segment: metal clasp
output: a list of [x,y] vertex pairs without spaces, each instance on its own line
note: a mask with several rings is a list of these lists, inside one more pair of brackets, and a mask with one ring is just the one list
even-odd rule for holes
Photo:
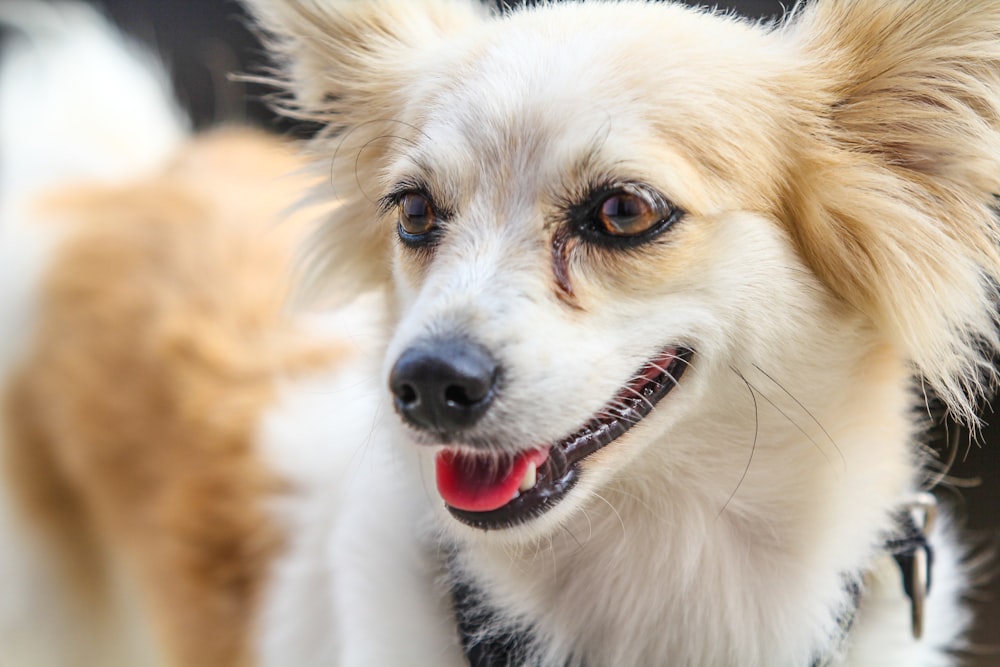
[[938,512],[938,505],[935,496],[929,493],[918,493],[903,507],[908,512],[919,532],[916,537],[917,543],[912,551],[909,582],[907,593],[911,601],[911,624],[913,637],[918,640],[923,637],[925,604],[930,584],[932,552],[926,538],[933,528]]

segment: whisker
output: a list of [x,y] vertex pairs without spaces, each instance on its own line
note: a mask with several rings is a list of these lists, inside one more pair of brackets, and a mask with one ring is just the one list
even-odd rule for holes
[[768,379],[799,406],[802,410],[819,429],[834,448],[841,460],[842,465],[846,470],[846,459],[842,451],[830,433],[808,408],[797,398],[772,376],[756,364],[753,364],[754,368]]
[[[679,383],[679,379],[669,372],[669,367],[663,367],[655,363],[650,363],[650,367],[653,368],[661,373],[665,376],[664,380],[669,380],[675,386]],[[665,384],[665,381],[655,378],[647,382],[662,388]],[[690,362],[680,357],[675,357],[675,361],[681,361],[690,366]],[[642,375],[638,375],[633,378],[633,381],[641,379]]]
[[[583,551],[584,546],[574,532],[566,525],[562,525],[561,528],[574,542],[577,546],[577,551]],[[587,540],[588,542],[593,533],[592,524],[588,513],[584,512],[584,515],[587,519],[589,528],[589,532]]]
[[[621,413],[627,413],[631,408],[631,406],[616,401],[605,406],[594,415],[599,419],[619,421],[633,426],[639,423],[643,419],[638,416],[630,416]],[[618,413],[611,412],[609,408],[619,409]]]
[[625,524],[621,515],[611,502],[608,501],[605,497],[598,493],[594,492],[593,495],[608,505],[608,506],[617,518],[622,530],[622,538],[623,542],[627,542],[627,529]]
[[[350,127],[340,134],[339,139],[330,160],[330,183],[333,188],[334,197],[339,198],[336,186],[335,167],[338,162],[341,152],[348,139],[357,132],[375,123],[392,123],[407,127],[417,133],[429,139],[429,135],[416,125],[396,119],[380,118],[359,123]],[[389,134],[382,134],[370,140],[360,147],[356,156],[354,174],[358,189],[370,202],[375,203],[363,189],[358,174],[358,168],[361,153],[372,143],[377,140],[390,137],[405,141],[415,142],[411,139],[405,137]]]
[[753,403],[755,414],[755,427],[750,454],[747,461],[745,468],[736,486],[723,506],[717,515],[717,520],[723,514],[732,501],[748,475],[756,449],[759,433],[759,408],[756,396],[753,388],[740,371],[730,366],[733,371],[746,385]]
[[676,380],[669,372],[669,366],[676,362],[682,363],[689,367],[692,365],[692,361],[680,355],[674,355],[669,365],[665,367],[655,362],[650,362],[649,366],[666,375],[676,382]]
[[[380,397],[378,401],[367,432],[363,440],[352,452],[348,459],[347,464],[345,469],[349,471],[352,478],[360,472],[362,466],[372,450],[374,437],[384,405],[384,401]],[[424,473],[421,469],[421,477]],[[395,450],[393,456],[395,459]]]
[[808,433],[798,422],[791,418],[788,414],[763,392],[757,387],[751,385],[758,395],[762,398],[811,442],[827,463],[828,465],[833,466],[833,462],[824,449],[815,438]]
[[534,553],[532,555],[530,562],[532,565],[537,562],[543,550],[543,545],[541,541],[538,541],[535,545]]
[[628,498],[637,503],[647,510],[651,515],[656,516],[660,515],[645,499],[619,485],[609,485],[607,488],[620,496]]
[[646,397],[639,391],[632,387],[628,385],[624,388],[634,394],[642,401],[651,409],[655,407],[655,404]]
[[359,173],[360,164],[363,153],[369,146],[378,141],[386,139],[395,139],[415,146],[416,142],[411,139],[397,135],[389,134],[382,134],[371,139],[360,147],[355,155],[354,168],[355,181],[359,192],[372,204],[379,204],[378,199],[372,198],[364,189]]

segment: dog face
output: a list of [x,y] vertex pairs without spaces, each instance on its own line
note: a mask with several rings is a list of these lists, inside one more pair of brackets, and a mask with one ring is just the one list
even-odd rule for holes
[[[435,454],[438,489],[456,518],[477,527],[508,527],[570,512],[649,447],[665,446],[658,438],[702,401],[709,386],[740,390],[721,378],[749,359],[768,359],[787,339],[787,334],[761,324],[760,304],[782,302],[782,312],[816,311],[816,281],[803,278],[789,240],[771,216],[753,211],[762,190],[774,190],[771,173],[739,193],[718,183],[698,145],[709,155],[747,134],[719,117],[703,117],[683,71],[664,77],[662,98],[636,102],[642,58],[654,57],[676,71],[717,57],[702,43],[659,45],[656,32],[635,30],[650,7],[631,7],[637,15],[622,28],[610,28],[622,8],[605,5],[568,35],[550,36],[536,16],[522,17],[467,57],[461,85],[443,87],[414,102],[428,116],[414,135],[391,150],[382,202],[385,224],[395,225],[394,274],[401,309],[400,322],[386,358],[396,406],[416,443],[444,447]],[[737,77],[715,78],[713,98],[749,101],[746,91],[764,87],[750,70]],[[786,144],[777,123],[752,129],[761,145],[744,144],[748,155],[770,155],[769,146]],[[710,18],[674,8],[669,20],[696,24],[680,32],[696,35]],[[725,25],[743,39],[743,25]],[[746,388],[735,405],[747,405]],[[608,60],[608,50],[625,54]]]
[[[784,26],[769,28],[662,3],[572,3],[497,17],[484,16],[476,5],[442,1],[258,5],[258,15],[274,31],[273,48],[285,56],[296,107],[330,124],[316,144],[343,202],[316,246],[327,266],[372,283],[387,280],[378,267],[389,265],[400,317],[387,353],[386,374],[406,439],[423,448],[455,524],[532,536],[550,532],[575,511],[628,481],[632,489],[696,479],[699,465],[734,466],[729,443],[765,435],[778,462],[783,433],[814,431],[850,399],[859,372],[883,358],[914,367],[961,412],[979,359],[972,347],[994,341],[986,279],[998,267],[990,205],[1000,174],[996,148],[972,129],[997,113],[997,100],[971,85],[977,68],[948,59],[935,45],[955,36],[903,34],[915,17],[891,4],[821,1]],[[777,387],[763,410],[753,386],[763,376]],[[737,479],[698,483],[724,501]],[[947,73],[955,89],[932,84]],[[787,414],[801,408],[808,424]]]

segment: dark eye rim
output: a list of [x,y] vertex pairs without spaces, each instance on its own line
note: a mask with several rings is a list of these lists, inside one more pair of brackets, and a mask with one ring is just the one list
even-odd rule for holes
[[[576,235],[585,241],[594,245],[610,248],[630,248],[642,245],[653,240],[681,219],[687,213],[659,192],[645,185],[629,181],[607,184],[592,188],[582,200],[568,208],[567,216]],[[647,229],[635,235],[619,235],[608,231],[601,222],[599,218],[603,204],[612,197],[623,195],[637,196],[643,199],[657,215],[658,220]]]
[[[388,215],[395,212],[397,214],[396,223],[397,236],[405,246],[416,249],[436,245],[441,235],[441,223],[448,217],[448,213],[436,204],[434,198],[424,186],[411,184],[402,184],[380,199],[378,205],[380,215]],[[399,217],[399,209],[402,205],[405,198],[412,195],[417,195],[425,199],[434,214],[434,223],[426,232],[415,234],[406,231]]]

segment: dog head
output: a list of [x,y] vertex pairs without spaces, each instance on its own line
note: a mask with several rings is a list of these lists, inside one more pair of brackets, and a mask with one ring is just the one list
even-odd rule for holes
[[[893,384],[878,369],[907,369],[923,377],[959,415],[968,416],[982,379],[983,353],[997,347],[990,295],[1000,269],[992,204],[1000,185],[1000,17],[977,4],[820,0],[779,25],[765,26],[671,4],[647,2],[566,3],[493,16],[472,0],[378,0],[365,3],[256,0],[254,8],[284,66],[289,111],[326,124],[313,146],[341,204],[316,240],[317,280],[393,286],[399,321],[387,353],[386,376],[407,436],[433,456],[439,490],[453,516],[471,526],[545,532],[628,475],[634,492],[702,481],[697,469],[729,461],[727,442],[787,427],[804,432],[844,411],[859,385]],[[751,374],[774,387],[770,398],[754,393]],[[800,407],[810,423],[788,417]]]

